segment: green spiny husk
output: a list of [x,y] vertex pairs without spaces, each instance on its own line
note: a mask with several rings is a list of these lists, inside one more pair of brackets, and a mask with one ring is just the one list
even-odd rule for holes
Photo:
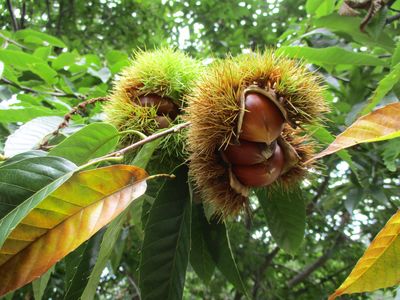
[[[247,197],[238,194],[231,187],[229,181],[228,168],[217,151],[223,150],[231,143],[237,139],[237,123],[241,112],[240,99],[243,91],[250,86],[256,86],[265,90],[273,90],[277,98],[281,101],[291,123],[300,127],[304,124],[318,122],[322,113],[328,110],[323,97],[323,89],[320,78],[314,73],[308,71],[303,63],[280,56],[275,55],[272,50],[268,50],[263,53],[256,52],[216,62],[201,76],[192,92],[188,97],[187,118],[192,124],[188,134],[188,146],[190,153],[190,173],[194,180],[196,189],[202,194],[203,199],[213,205],[220,216],[236,215],[247,203]],[[282,138],[294,147],[299,157],[298,163],[289,171],[280,177],[275,184],[281,184],[288,187],[295,182],[301,180],[306,174],[306,162],[313,153],[313,146],[306,134],[300,129],[294,129],[287,125],[282,134]]]
[[[154,94],[171,99],[180,108],[185,108],[185,104],[184,97],[191,89],[195,80],[201,71],[201,66],[199,62],[191,58],[182,52],[168,48],[162,48],[154,51],[144,51],[140,50],[135,52],[131,61],[130,65],[123,69],[119,77],[115,82],[109,103],[103,108],[106,115],[106,120],[115,126],[121,133],[121,145],[125,146],[139,140],[138,135],[128,131],[135,130],[150,135],[158,131],[158,125],[155,119],[156,115],[156,107],[146,107],[138,105],[140,96],[150,94]],[[161,147],[163,156],[180,157],[185,157],[184,146],[185,135],[179,132],[173,138],[169,137],[163,140]],[[171,126],[181,123],[182,119],[179,117],[171,122]]]

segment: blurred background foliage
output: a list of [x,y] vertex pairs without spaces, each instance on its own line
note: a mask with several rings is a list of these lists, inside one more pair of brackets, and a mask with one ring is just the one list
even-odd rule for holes
[[[368,11],[359,9],[358,16],[342,16],[337,13],[344,1],[324,0],[188,0],[175,1],[135,0],[94,0],[90,1],[58,0],[0,1],[0,153],[8,135],[25,122],[40,116],[62,116],[82,100],[106,95],[119,71],[128,64],[132,51],[138,48],[151,49],[164,45],[177,47],[206,62],[211,58],[238,54],[273,46],[290,56],[300,56],[310,63],[309,67],[323,75],[326,86],[325,96],[332,109],[325,122],[325,128],[309,128],[316,138],[324,146],[362,113],[376,106],[399,101],[400,94],[399,73],[400,52],[399,17],[400,1],[390,1],[371,18],[363,33],[359,27]],[[272,239],[265,222],[265,217],[256,198],[252,199],[253,216],[243,215],[229,224],[231,242],[241,275],[253,299],[324,299],[339,286],[374,236],[398,208],[400,203],[400,140],[396,139],[391,141],[356,146],[340,157],[336,155],[325,158],[309,179],[303,182],[303,191],[308,203],[307,211],[308,215],[305,241],[297,254],[292,256],[281,251]],[[103,274],[97,293],[98,299],[138,299],[136,283],[140,244],[143,234],[139,220],[126,223],[107,269]],[[208,283],[201,280],[189,265],[183,299],[245,299],[217,269]],[[45,292],[44,299],[64,299],[64,261],[57,265]],[[100,105],[73,117],[72,132],[82,125],[102,119]],[[396,289],[388,289],[371,294],[347,296],[342,299],[400,299],[400,290],[396,298]],[[12,299],[31,299],[33,295],[32,287],[28,286],[15,293]]]

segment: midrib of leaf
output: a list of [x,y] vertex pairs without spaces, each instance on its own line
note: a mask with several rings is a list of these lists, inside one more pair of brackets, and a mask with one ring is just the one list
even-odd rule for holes
[[[372,248],[375,250],[381,248],[382,250],[380,254],[376,258],[365,260],[367,259],[363,259],[359,262],[364,262],[370,260],[374,261],[366,268],[364,270],[359,276],[355,277],[355,278],[351,284],[345,286],[340,290],[345,290],[349,288],[355,284],[359,280],[364,277],[369,270],[375,265],[379,262],[383,255],[389,250],[393,243],[399,235],[400,234],[394,234],[393,233],[391,241],[387,243],[387,246],[376,247]],[[385,235],[386,238],[390,235]],[[355,268],[357,268],[358,263]]]

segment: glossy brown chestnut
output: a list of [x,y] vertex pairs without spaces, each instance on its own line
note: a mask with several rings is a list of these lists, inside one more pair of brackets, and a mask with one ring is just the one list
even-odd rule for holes
[[179,112],[178,106],[171,101],[170,99],[161,97],[161,96],[154,94],[150,94],[139,97],[140,104],[143,106],[156,106],[157,108],[157,114],[161,116],[164,115],[168,115],[171,119],[175,119]]
[[284,155],[279,145],[276,145],[275,151],[272,157],[265,163],[260,163],[260,164],[244,166],[240,165],[232,165],[232,172],[243,185],[250,187],[260,187],[269,185],[273,183],[280,175],[284,165]]
[[237,165],[252,165],[261,163],[265,163],[271,157],[274,152],[274,147],[277,143],[275,141],[270,147],[265,143],[249,142],[244,140],[240,140],[240,144],[236,145],[229,145],[223,153],[225,158],[232,164]]
[[278,138],[282,132],[285,120],[279,108],[269,99],[263,95],[256,93],[247,93],[245,100],[245,105],[246,111],[244,115],[240,136],[241,139],[254,142],[264,142],[269,144]]
[[161,129],[168,128],[170,126],[170,122],[171,122],[169,118],[164,116],[156,116],[155,118],[158,123],[158,128]]

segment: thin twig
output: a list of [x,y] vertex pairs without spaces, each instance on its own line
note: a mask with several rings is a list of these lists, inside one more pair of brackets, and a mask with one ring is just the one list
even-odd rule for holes
[[398,14],[397,14],[393,16],[387,18],[386,20],[386,24],[390,24],[395,21],[400,19],[400,13]]
[[23,0],[22,6],[22,10],[20,22],[20,28],[23,29],[25,28],[25,23],[26,7],[26,2],[27,1]]
[[85,111],[88,105],[91,105],[97,102],[105,102],[109,100],[109,98],[107,97],[96,97],[98,98],[93,98],[82,102],[78,105],[72,108],[68,113],[64,115],[63,121],[49,136],[39,147],[39,149],[45,149],[49,148],[47,146],[50,138],[58,135],[60,130],[68,126],[72,116],[79,112]]
[[22,86],[5,78],[1,78],[0,81],[0,83],[2,83],[18,88],[19,90],[31,93],[38,94],[44,94],[59,97],[68,97],[81,99],[85,96],[81,95],[70,94],[59,92],[50,92],[34,90],[34,89],[28,87]]
[[4,35],[5,34],[0,33],[0,37],[6,41],[15,45],[23,49],[30,50],[29,48],[23,45],[22,45],[15,41],[11,39]]
[[106,157],[121,156],[125,153],[131,150],[139,147],[143,145],[152,141],[170,134],[175,133],[191,125],[191,122],[185,122],[172,127],[166,130],[156,133],[145,138],[137,142],[117,151],[111,153],[105,156]]
[[6,1],[8,10],[10,14],[11,20],[13,31],[18,31],[19,29],[19,28],[14,12],[12,5],[11,0],[8,0]]

